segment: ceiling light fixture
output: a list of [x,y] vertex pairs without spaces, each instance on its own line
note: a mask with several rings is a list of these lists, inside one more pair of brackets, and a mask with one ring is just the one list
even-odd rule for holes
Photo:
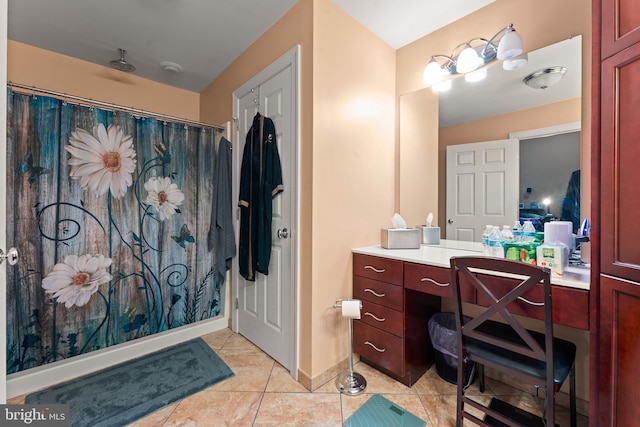
[[[460,44],[455,48],[450,56],[440,54],[431,56],[429,63],[425,69],[423,76],[423,82],[428,85],[433,85],[442,80],[445,75],[450,74],[464,74],[472,72],[496,59],[505,60],[509,60],[518,56],[523,52],[523,44],[520,36],[513,27],[513,23],[509,25],[497,32],[491,39],[475,38]],[[446,58],[447,60],[442,66],[438,63],[437,58]],[[463,50],[456,57],[456,51],[463,46]],[[499,44],[494,44],[499,38]]]
[[535,89],[545,89],[559,82],[565,74],[567,70],[567,67],[555,66],[538,70],[530,74],[523,79],[523,81],[526,85]]
[[176,63],[168,61],[163,61],[159,63],[163,70],[169,73],[178,74],[182,73],[183,69],[184,68],[180,65]]
[[132,72],[136,70],[136,67],[126,61],[125,58],[126,50],[119,48],[118,50],[120,54],[120,59],[110,61],[109,64],[112,68],[125,72]]

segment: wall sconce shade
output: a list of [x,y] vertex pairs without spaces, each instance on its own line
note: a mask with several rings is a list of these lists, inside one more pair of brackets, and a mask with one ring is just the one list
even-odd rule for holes
[[[452,58],[445,55],[433,55],[429,63],[425,69],[423,75],[423,82],[430,86],[442,80],[443,77],[451,73],[451,70],[455,70],[455,62]],[[448,60],[442,67],[437,61],[436,57],[442,57]]]
[[473,49],[468,42],[465,47],[460,54],[457,61],[456,70],[459,73],[467,73],[475,70],[485,63],[483,61],[480,57],[474,48]]
[[507,28],[502,31],[505,31],[504,35],[500,41],[498,47],[497,58],[501,60],[511,59],[519,55],[523,52],[523,44],[522,40],[520,36],[513,28],[511,23]]

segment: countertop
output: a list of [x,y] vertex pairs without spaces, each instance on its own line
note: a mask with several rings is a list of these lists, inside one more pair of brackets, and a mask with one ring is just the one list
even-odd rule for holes
[[[421,245],[419,249],[385,249],[378,245],[352,249],[353,253],[380,257],[428,265],[447,268],[450,268],[450,258],[456,256],[477,256],[483,254],[481,243],[450,240],[442,239],[439,245]],[[590,268],[588,266],[568,266],[561,277],[552,273],[551,278],[551,283],[555,285],[564,286],[578,289],[589,290],[590,284]]]

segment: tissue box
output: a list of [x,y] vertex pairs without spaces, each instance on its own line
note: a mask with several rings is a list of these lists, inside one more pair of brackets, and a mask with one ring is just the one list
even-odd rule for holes
[[413,228],[407,228],[403,229],[399,228],[393,229],[381,229],[381,246],[386,249],[416,249],[420,248],[421,240],[421,234],[420,230]]
[[538,246],[537,251],[537,265],[549,268],[551,271],[552,275],[561,276],[568,265],[568,248],[565,244],[559,243],[545,244]]

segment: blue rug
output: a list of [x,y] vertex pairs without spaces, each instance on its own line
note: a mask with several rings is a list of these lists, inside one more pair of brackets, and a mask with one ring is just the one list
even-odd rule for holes
[[366,402],[350,417],[344,423],[344,427],[426,427],[426,422],[408,411],[378,394],[375,394]]
[[31,394],[26,397],[26,404],[69,404],[70,426],[123,426],[174,402],[211,386],[234,375],[230,369],[202,339],[198,338],[70,381]]

